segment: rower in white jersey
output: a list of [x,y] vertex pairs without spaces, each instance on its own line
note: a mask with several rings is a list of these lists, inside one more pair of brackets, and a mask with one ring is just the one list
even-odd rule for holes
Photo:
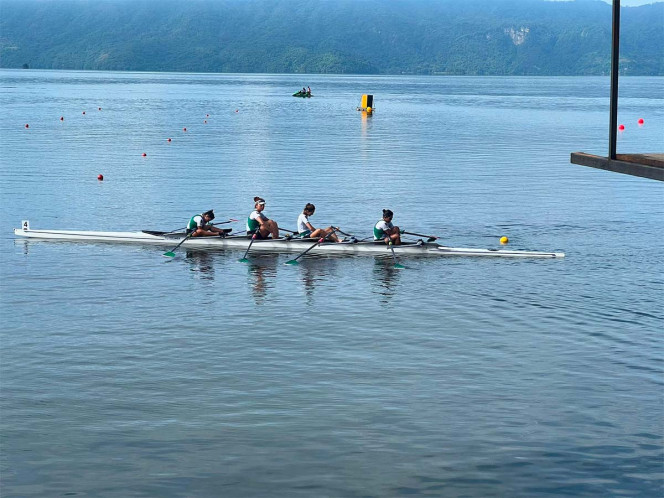
[[334,232],[334,227],[320,228],[316,228],[309,222],[309,217],[313,215],[315,211],[315,206],[309,202],[305,207],[303,211],[299,216],[297,220],[297,228],[298,232],[301,237],[316,238],[323,237],[334,242],[340,242],[340,240]]
[[376,223],[373,229],[375,241],[384,240],[386,244],[392,243],[395,245],[401,245],[400,233],[400,229],[392,224],[393,212],[388,209],[383,209],[383,216],[381,220]]
[[267,239],[271,235],[273,239],[279,239],[279,229],[277,224],[274,220],[270,220],[263,212],[265,205],[265,200],[259,197],[254,197],[255,207],[254,211],[248,217],[246,226],[247,234],[253,236],[255,233],[257,239]]

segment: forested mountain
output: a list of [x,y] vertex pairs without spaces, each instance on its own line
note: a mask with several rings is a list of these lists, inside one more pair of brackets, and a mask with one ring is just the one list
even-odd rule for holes
[[[215,72],[425,74],[514,75],[602,75],[610,72],[611,28],[611,6],[601,1],[549,2],[541,0],[310,0],[305,2],[290,0],[0,0],[0,66],[10,68],[35,68]],[[664,75],[664,2],[621,10],[621,74]]]

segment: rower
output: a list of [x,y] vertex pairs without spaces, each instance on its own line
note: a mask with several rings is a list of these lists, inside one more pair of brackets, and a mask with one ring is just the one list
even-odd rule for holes
[[271,235],[273,239],[279,239],[279,229],[277,224],[274,220],[270,220],[263,212],[265,205],[265,200],[259,197],[254,197],[255,208],[249,216],[246,225],[247,235],[253,236],[255,233],[257,239],[266,239]]
[[391,242],[395,245],[401,245],[400,233],[400,229],[392,224],[393,212],[388,209],[383,209],[383,216],[381,220],[376,223],[373,229],[375,241],[384,240],[387,245]]
[[317,238],[321,237],[324,239],[328,238],[334,242],[341,242],[340,240],[334,232],[334,228],[330,226],[326,228],[315,228],[309,221],[309,216],[313,215],[315,211],[315,206],[309,202],[305,207],[303,211],[299,216],[297,220],[297,227],[300,237]]
[[212,236],[224,236],[225,232],[211,224],[211,222],[215,217],[212,209],[201,214],[193,216],[188,223],[186,231],[187,235],[191,234],[191,237]]

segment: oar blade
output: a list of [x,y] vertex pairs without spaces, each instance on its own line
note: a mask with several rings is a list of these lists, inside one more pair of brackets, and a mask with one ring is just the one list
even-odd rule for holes
[[407,268],[403,265],[399,263],[395,263],[394,268],[397,269],[405,269]]
[[176,254],[174,252],[170,251],[163,254],[164,257],[172,258],[175,257]]
[[238,262],[245,263],[249,263],[249,259],[248,259],[245,257],[244,257],[240,259],[239,258]]
[[299,265],[299,262],[297,260],[293,259],[294,260],[290,260],[284,263],[287,265]]

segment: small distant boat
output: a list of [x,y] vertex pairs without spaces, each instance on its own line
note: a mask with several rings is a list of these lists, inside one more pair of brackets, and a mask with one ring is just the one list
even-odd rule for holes
[[313,96],[310,92],[308,92],[299,91],[295,93],[294,92],[293,97],[296,97],[309,98]]
[[368,114],[372,114],[375,109],[373,102],[373,95],[367,94],[363,94],[361,101],[360,106],[357,107],[357,111],[365,112]]

